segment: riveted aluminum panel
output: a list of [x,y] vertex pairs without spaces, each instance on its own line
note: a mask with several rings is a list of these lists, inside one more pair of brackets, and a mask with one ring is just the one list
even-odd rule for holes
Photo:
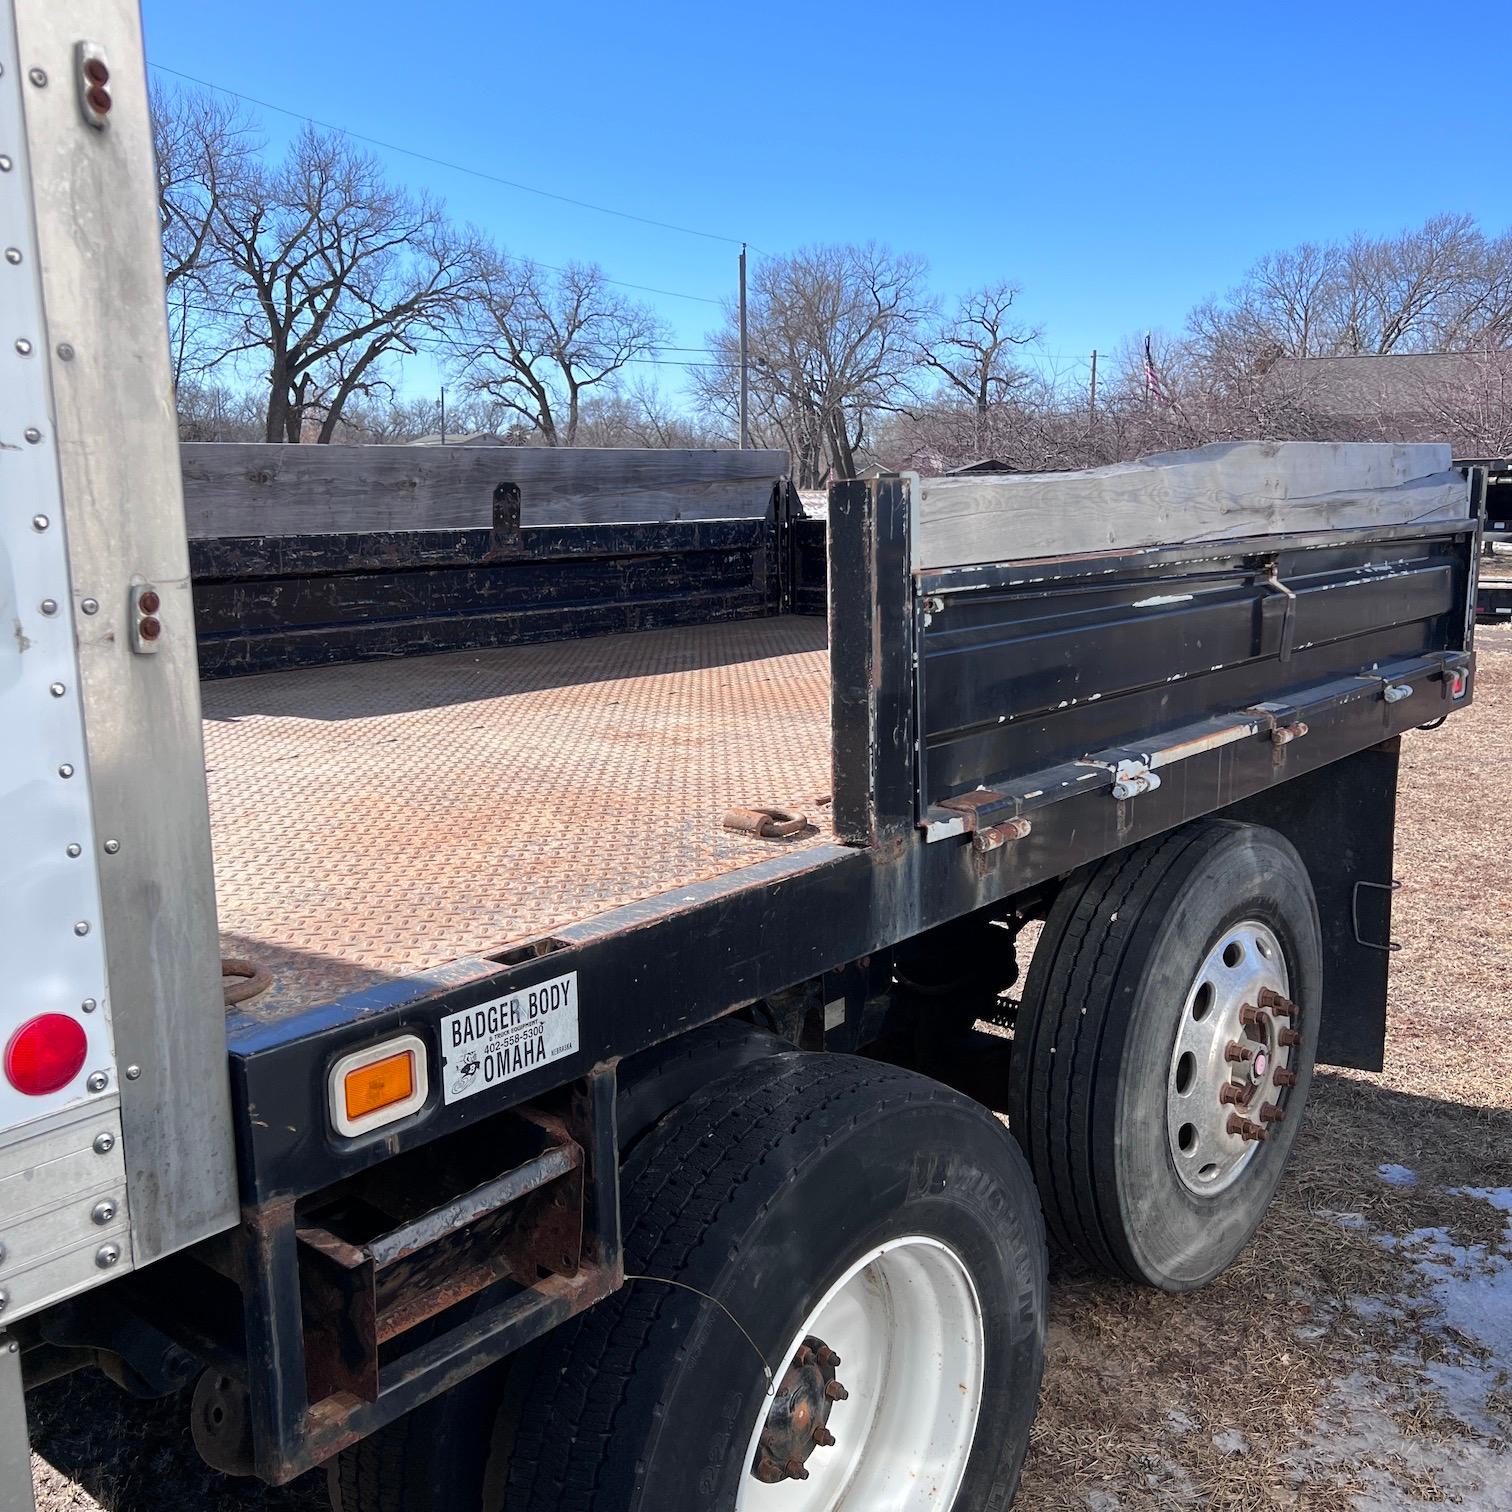
[[[122,1073],[118,1083],[134,1255],[139,1264],[228,1226],[236,1212],[219,973],[193,632],[156,215],[156,183],[137,0],[13,0],[45,323],[37,338],[36,362],[50,364],[57,455],[72,579],[59,620],[75,633],[82,684],[87,773],[100,845],[100,901],[112,1023]],[[78,44],[87,42],[108,60],[113,107],[102,130],[85,122],[74,77]],[[150,656],[133,651],[131,593],[142,582],[160,594],[163,635]]]
[[92,1104],[34,1124],[0,1142],[0,1290],[6,1294],[5,1318],[18,1317],[131,1268],[131,1250],[117,1098],[112,1093]]
[[[98,871],[102,857],[92,808],[79,669],[71,620],[67,532],[52,405],[38,249],[29,188],[32,164],[23,120],[22,91],[28,86],[19,62],[10,8],[0,15],[0,148],[9,166],[0,172],[0,221],[5,246],[0,269],[0,640],[0,784],[0,898],[0,1056],[10,1049],[21,1026],[41,1014],[62,1015],[81,1030],[86,1051],[75,1075],[51,1092],[28,1096],[0,1071],[0,1317],[6,1323],[97,1278],[80,1276],[58,1234],[76,1203],[74,1175],[58,1159],[59,1119],[109,1131],[118,1164],[120,1131]],[[112,1180],[119,1232],[125,1229],[125,1203],[118,1170]],[[123,1243],[115,1270],[129,1268],[129,1246]]]

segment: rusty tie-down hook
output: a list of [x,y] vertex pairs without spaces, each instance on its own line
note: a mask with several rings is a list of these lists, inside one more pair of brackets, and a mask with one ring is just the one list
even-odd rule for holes
[[740,807],[727,810],[722,822],[725,829],[766,839],[791,839],[806,833],[811,828],[806,815],[772,807]]

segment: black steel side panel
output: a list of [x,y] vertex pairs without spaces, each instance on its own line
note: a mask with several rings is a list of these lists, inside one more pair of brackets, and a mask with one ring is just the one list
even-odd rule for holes
[[777,534],[770,517],[748,520],[233,539],[190,542],[200,670],[207,677],[447,650],[467,649],[758,616],[778,612]]
[[1283,537],[1265,554],[1247,550],[1140,566],[1138,562],[1047,582],[1017,568],[997,584],[979,570],[959,590],[933,583],[921,628],[919,812],[947,797],[1249,707],[1257,702],[1284,700],[1288,690],[1353,676],[1386,661],[1463,648],[1471,535],[1463,529],[1411,540],[1353,540],[1327,547],[1289,547]]

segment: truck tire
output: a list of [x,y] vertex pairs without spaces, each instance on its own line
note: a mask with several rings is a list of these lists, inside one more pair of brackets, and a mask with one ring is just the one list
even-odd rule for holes
[[[625,1167],[622,1195],[628,1282],[618,1294],[548,1336],[509,1377],[514,1431],[505,1512],[749,1512],[800,1507],[1006,1507],[1016,1486],[1035,1408],[1043,1356],[1045,1265],[1041,1224],[1027,1168],[1000,1125],[971,1101],[912,1072],[850,1057],[789,1052],[766,1057],[708,1086],[646,1136]],[[759,1353],[772,1369],[778,1391],[769,1398]]]
[[500,1506],[512,1421],[501,1407],[510,1362],[506,1360],[475,1375],[347,1448],[326,1464],[327,1492],[333,1512],[475,1512]]
[[1076,872],[1061,889],[1032,960],[1016,1027],[1008,1099],[1009,1122],[1034,1171],[1052,1244],[1111,1274],[1176,1293],[1202,1286],[1235,1260],[1262,1221],[1294,1144],[1312,1076],[1321,1005],[1321,934],[1311,881],[1292,844],[1271,829],[1206,819],[1130,848]]

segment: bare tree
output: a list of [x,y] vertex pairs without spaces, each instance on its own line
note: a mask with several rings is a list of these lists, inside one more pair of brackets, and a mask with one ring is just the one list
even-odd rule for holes
[[416,338],[444,329],[471,293],[476,263],[473,242],[450,227],[438,202],[395,189],[386,182],[376,161],[336,137],[305,128],[277,171],[255,170],[244,173],[219,206],[211,233],[232,271],[238,304],[227,355],[257,351],[267,354],[266,440],[301,440],[307,421],[317,420],[319,441],[330,441],[352,396],[376,393],[381,364],[389,354],[414,352]]
[[1018,320],[1011,311],[1022,290],[1016,282],[1001,280],[963,295],[951,316],[936,321],[925,333],[919,350],[922,363],[939,378],[947,396],[969,402],[978,414],[986,414],[993,404],[1001,404],[1026,381],[1026,373],[1010,361],[1013,350],[1039,339],[1041,331]]
[[714,446],[715,440],[698,420],[683,413],[674,402],[653,383],[642,377],[624,388],[585,400],[577,443],[585,446],[666,449],[693,449]]
[[223,307],[229,298],[227,266],[211,235],[224,199],[252,164],[259,146],[252,121],[237,107],[207,92],[169,89],[153,85],[150,102],[158,183],[158,204],[175,384],[214,361],[225,344],[216,335],[225,325]]
[[1512,455],[1512,349],[1491,352],[1469,353],[1456,360],[1458,372],[1425,385],[1423,394],[1425,415],[1440,438],[1449,441],[1458,457],[1504,457]]
[[[752,429],[779,437],[794,456],[800,487],[818,487],[826,468],[839,477],[855,476],[857,455],[876,417],[907,405],[916,397],[911,386],[919,367],[918,331],[932,312],[923,285],[925,266],[920,259],[871,244],[809,248],[784,258],[767,258],[757,265],[748,300],[752,401],[757,423]],[[738,314],[732,305],[721,328],[709,337],[715,360],[695,379],[704,411],[712,419],[729,427],[738,405],[739,371]]]
[[576,445],[582,425],[585,397],[611,382],[627,364],[653,355],[665,338],[663,325],[650,308],[617,293],[597,266],[572,264],[558,273],[496,250],[482,256],[477,290],[466,334],[460,380],[471,394],[488,398],[526,423],[548,445]]

